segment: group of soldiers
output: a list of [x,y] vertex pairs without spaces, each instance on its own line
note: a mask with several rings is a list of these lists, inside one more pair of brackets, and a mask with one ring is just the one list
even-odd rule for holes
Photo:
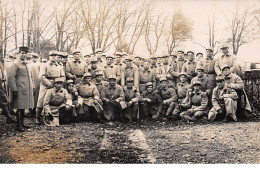
[[[7,123],[17,123],[18,131],[24,131],[28,126],[24,124],[25,110],[29,110],[30,114],[35,117],[35,123],[39,125],[43,123],[49,126],[56,126],[62,123],[89,121],[106,122],[118,120],[127,123],[144,119],[155,119],[159,117],[164,117],[176,120],[182,119],[188,122],[193,122],[199,119],[207,119],[212,122],[217,119],[237,121],[238,118],[246,118],[251,111],[251,108],[244,90],[244,84],[241,78],[236,74],[238,65],[235,56],[230,54],[228,45],[224,44],[220,47],[222,53],[217,57],[213,55],[214,49],[210,47],[206,49],[206,57],[201,52],[195,55],[195,51],[187,51],[179,50],[171,54],[153,55],[147,58],[131,55],[124,52],[117,52],[113,55],[107,55],[98,48],[95,54],[83,56],[80,50],[75,49],[71,55],[56,51],[50,51],[48,59],[41,57],[35,53],[29,53],[28,47],[20,47],[18,54],[8,56],[0,67],[0,105],[3,113],[7,118]],[[10,112],[14,112],[16,108],[16,121],[12,118]]]

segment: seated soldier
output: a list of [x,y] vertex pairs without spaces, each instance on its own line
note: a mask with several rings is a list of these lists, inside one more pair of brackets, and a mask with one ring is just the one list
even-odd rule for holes
[[71,119],[72,114],[71,109],[72,102],[71,98],[66,89],[65,89],[61,87],[63,83],[63,78],[55,78],[54,83],[54,87],[50,89],[48,89],[45,96],[43,101],[44,113],[44,123],[48,126],[58,126],[59,122],[64,123],[68,123]]
[[72,116],[76,118],[79,113],[80,108],[83,104],[83,100],[81,96],[78,95],[78,92],[74,85],[74,84],[73,80],[69,79],[71,80],[67,80],[67,90],[70,96],[71,96],[72,102]]
[[177,83],[176,91],[178,98],[178,102],[177,100],[176,105],[172,114],[174,119],[178,119],[180,115],[181,112],[184,111],[182,107],[182,103],[183,101],[186,97],[187,92],[190,86],[189,82],[188,84],[187,74],[183,72],[182,71],[179,75],[180,82]]
[[[82,82],[78,84],[77,88],[80,96],[83,98],[83,103],[82,108],[79,114],[79,120],[83,121],[90,120],[95,120],[99,122],[101,121],[101,113],[103,109],[101,104],[102,104],[100,97],[100,95],[96,86],[92,83],[91,82],[91,74],[87,72],[83,75]],[[84,113],[84,115],[80,114],[83,113]]]
[[116,85],[116,80],[117,80],[115,75],[110,75],[108,81],[110,82],[104,88],[101,93],[101,98],[103,102],[104,111],[103,111],[105,119],[108,121],[115,120],[119,120],[120,116],[122,116],[122,108],[121,104],[124,105],[124,101],[125,97],[124,96],[124,92],[121,86],[117,84]]
[[213,89],[212,98],[212,102],[213,106],[208,115],[208,120],[212,122],[213,121],[215,120],[217,116],[220,117],[224,117],[224,120],[222,121],[227,121],[227,118],[230,116],[233,120],[237,121],[236,115],[237,103],[238,96],[235,90],[228,87],[227,88],[227,84],[226,84],[223,76],[218,76],[216,77],[217,85],[218,86]]
[[[175,106],[175,104],[177,100],[177,95],[175,89],[168,87],[167,82],[167,78],[163,76],[160,79],[160,86],[158,90],[158,92],[161,97],[163,101],[162,103],[163,105],[162,115],[165,115],[166,112],[166,116],[170,115],[173,111]],[[167,113],[166,111],[167,109]]]
[[138,120],[139,118],[139,100],[140,94],[138,90],[133,85],[134,81],[133,77],[127,77],[126,82],[127,83],[123,90],[124,90],[125,102],[127,107],[123,109],[123,114],[122,121],[130,123],[134,120]]
[[161,103],[162,103],[162,100],[160,95],[153,92],[153,84],[152,82],[148,82],[146,85],[146,91],[145,91],[141,94],[141,98],[140,99],[141,105],[140,110],[141,114],[140,116],[145,119],[151,117],[154,119],[157,118],[162,110],[163,106]]
[[188,91],[188,93],[186,97],[183,102],[183,106],[184,108],[188,108],[189,109],[180,113],[180,117],[185,120],[190,121],[195,121],[196,119],[207,115],[208,107],[208,98],[204,91],[203,93],[201,90],[201,82],[199,81],[193,81],[193,92],[190,88]]
[[108,82],[103,80],[104,79],[103,75],[103,71],[99,70],[101,71],[96,72],[96,78],[92,79],[92,81],[91,82],[95,84],[99,92],[100,95],[101,93],[101,92],[106,84],[108,84]]

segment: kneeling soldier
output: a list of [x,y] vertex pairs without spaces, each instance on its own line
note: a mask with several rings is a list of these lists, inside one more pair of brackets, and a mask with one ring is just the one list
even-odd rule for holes
[[185,120],[190,121],[195,121],[196,119],[205,115],[206,116],[208,109],[208,98],[206,93],[201,91],[201,85],[200,81],[194,81],[193,84],[193,91],[191,90],[189,90],[187,95],[183,102],[183,106],[184,108],[188,108],[189,109],[185,111],[181,113],[180,112],[180,117]]
[[63,78],[55,78],[54,83],[54,87],[50,89],[48,89],[44,98],[43,104],[44,110],[44,123],[49,126],[58,126],[59,124],[59,120],[63,123],[68,123],[71,119],[72,114],[71,109],[72,102],[71,98],[66,89],[62,88],[63,80]]
[[121,120],[125,122],[129,122],[129,123],[133,121],[133,119],[135,120],[139,119],[139,103],[138,105],[140,95],[139,91],[133,85],[134,81],[133,77],[128,77],[126,80],[127,85],[128,86],[124,87],[125,102],[127,107],[123,110],[123,120]]
[[85,73],[83,76],[83,80],[78,86],[79,95],[83,98],[83,106],[82,106],[84,114],[83,120],[89,119],[94,120],[101,121],[101,113],[103,109],[101,104],[102,104],[100,97],[100,95],[96,86],[94,85],[96,84],[91,83],[91,74],[89,73]]
[[224,117],[226,118],[222,121],[227,121],[227,117],[229,117],[229,116],[236,121],[237,121],[236,114],[237,106],[237,102],[238,96],[235,90],[228,87],[227,86],[227,85],[223,76],[219,76],[216,78],[217,84],[217,88],[216,86],[213,90],[212,97],[212,102],[213,106],[208,115],[208,120],[212,121],[210,122],[214,121],[217,116],[220,116]]
[[141,103],[140,111],[141,113],[141,117],[145,119],[145,118],[152,117],[153,119],[157,118],[162,110],[163,106],[161,103],[162,103],[162,100],[160,95],[153,92],[153,84],[152,82],[148,82],[146,85],[146,91],[144,91],[141,95],[140,101]]
[[117,84],[116,85],[116,80],[117,80],[115,75],[110,75],[108,80],[109,82],[109,84],[105,86],[102,92],[101,93],[101,98],[104,104],[104,111],[103,111],[105,119],[109,121],[111,120],[118,119],[122,114],[122,110],[121,103],[123,106],[125,97],[124,96],[124,92],[121,86]]

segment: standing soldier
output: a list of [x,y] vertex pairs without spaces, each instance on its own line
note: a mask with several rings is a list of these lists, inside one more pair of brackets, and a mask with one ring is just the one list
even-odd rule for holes
[[[71,98],[69,94],[66,89],[62,88],[64,78],[55,78],[54,83],[54,87],[50,89],[48,89],[45,96],[43,101],[44,113],[45,117],[44,118],[44,123],[48,126],[59,126],[59,121],[63,124],[69,123],[72,119],[72,109],[71,111],[72,102]],[[50,119],[48,118],[51,117]]]
[[113,57],[111,56],[107,56],[106,59],[106,64],[108,65],[104,66],[103,73],[104,71],[104,78],[107,82],[110,75],[116,75],[117,79],[117,83],[119,82],[121,78],[120,75],[120,68],[113,64],[112,65],[113,61]]
[[192,79],[191,82],[191,88],[190,86],[191,90],[193,86],[193,82],[195,82],[199,81],[200,83],[200,89],[204,92],[206,92],[207,96],[211,96],[212,90],[211,85],[208,78],[207,77],[204,73],[204,67],[200,66],[198,66],[196,70],[197,70],[197,76]]
[[138,69],[136,65],[131,62],[133,62],[133,58],[132,56],[128,56],[126,59],[126,64],[123,68],[122,71],[121,80],[121,84],[123,88],[125,86],[125,82],[127,77],[133,77],[134,79],[134,85],[136,88],[140,88],[138,87],[139,85],[139,73]]
[[102,52],[101,48],[98,48],[96,51],[97,65],[103,68],[106,64],[104,60],[103,62],[102,56]]
[[146,85],[146,91],[144,91],[141,95],[140,101],[141,105],[140,110],[141,113],[140,117],[145,119],[151,117],[154,119],[158,117],[163,108],[161,96],[153,91],[154,87],[152,82],[148,82]]
[[96,73],[99,71],[103,71],[103,67],[102,67],[97,64],[98,62],[97,58],[94,57],[90,59],[90,65],[88,67],[88,72],[91,73],[92,80],[93,79],[97,78],[96,77]]
[[134,59],[134,63],[138,68],[138,70],[142,70],[141,61],[141,57],[139,56],[135,56]]
[[215,63],[215,60],[213,58],[213,50],[215,50],[211,47],[208,47],[206,50],[207,56],[206,54],[206,59],[203,59],[198,62],[197,67],[202,67],[204,68],[204,72],[209,80],[211,86],[211,90],[216,87],[216,75],[214,67]]
[[122,120],[124,122],[131,123],[134,119],[136,122],[139,118],[139,100],[140,94],[138,90],[133,85],[133,81],[134,83],[133,77],[128,77],[126,80],[127,84],[124,88],[123,91],[124,89],[125,102],[127,107],[123,109],[123,113]]
[[196,64],[196,62],[194,60],[194,53],[193,51],[189,51],[187,52],[188,56],[188,60],[187,62],[183,64],[182,71],[183,72],[187,73],[189,83],[190,81],[192,81],[190,80],[196,76],[195,72]]
[[146,85],[148,82],[152,82],[153,83],[153,87],[156,88],[156,80],[154,70],[153,72],[150,68],[149,70],[150,66],[149,60],[148,62],[147,59],[144,63],[143,70],[139,70],[139,87],[140,93],[144,92],[146,89]]
[[178,50],[177,53],[178,51],[178,55],[177,66],[176,71],[177,73],[181,73],[182,71],[183,64],[185,63],[184,55],[184,51],[182,50]]
[[12,118],[9,111],[8,106],[8,102],[7,93],[6,93],[7,91],[5,83],[6,83],[6,77],[4,73],[5,71],[4,72],[4,68],[1,61],[0,64],[0,107],[2,110],[2,114],[7,118],[6,122],[7,124],[12,123],[16,123],[16,121],[12,119]]
[[36,53],[31,53],[33,63],[38,63],[39,55]]
[[[125,65],[122,61],[122,54],[120,52],[116,52],[115,57],[115,64],[114,65],[118,67],[120,72],[120,76],[122,73],[122,70]],[[120,81],[119,79],[118,84],[121,84],[121,76],[120,77]]]
[[223,66],[224,65],[228,65],[230,67],[230,71],[233,73],[235,73],[237,70],[237,64],[236,57],[232,55],[229,53],[229,49],[228,45],[224,44],[223,43],[220,49],[222,50],[223,55],[219,56],[216,60],[214,68],[215,68],[215,71],[217,75],[221,75],[222,72],[221,69]]
[[189,109],[185,111],[184,110],[181,114],[180,112],[180,117],[185,120],[190,121],[196,121],[198,117],[199,118],[203,116],[207,116],[208,108],[208,99],[207,95],[203,92],[201,90],[200,85],[201,85],[200,81],[194,81],[192,82],[193,90],[191,89],[190,88],[186,97],[183,102],[183,107]]
[[119,120],[119,119],[122,115],[122,108],[121,103],[124,102],[125,97],[124,96],[124,92],[121,86],[117,84],[116,83],[116,76],[114,75],[110,75],[109,80],[109,84],[105,86],[103,91],[101,93],[101,98],[103,102],[104,111],[103,109],[104,116],[107,121],[115,120]]
[[85,73],[88,71],[87,64],[81,59],[80,55],[80,51],[78,50],[74,50],[73,54],[74,58],[73,60],[67,63],[66,68],[66,75],[67,79],[71,79],[74,80],[75,85],[81,81],[84,74]]
[[[63,70],[64,68],[64,66],[62,61],[63,55],[63,53],[59,51],[56,51],[57,58],[56,56],[57,60],[57,64],[61,66],[62,66]],[[65,73],[65,70],[64,71]]]
[[163,101],[162,104],[163,104],[163,108],[162,115],[165,115],[166,112],[166,116],[169,116],[173,111],[176,104],[175,102],[177,101],[177,95],[175,89],[171,88],[173,87],[168,87],[167,82],[167,78],[163,76],[160,79],[160,86],[158,92],[160,95]]
[[91,83],[91,74],[89,73],[85,73],[82,79],[84,80],[78,85],[78,90],[79,94],[83,99],[83,104],[84,118],[82,119],[87,120],[87,119],[101,121],[101,113],[103,109],[101,105],[102,103],[100,97],[100,95],[96,86],[94,85],[96,84]]
[[225,119],[222,121],[227,121],[227,117],[232,117],[232,119],[236,121],[238,119],[236,118],[237,102],[238,96],[235,90],[228,87],[227,88],[227,84],[225,82],[224,76],[218,76],[216,79],[217,83],[217,87],[214,88],[212,95],[212,102],[213,106],[208,115],[208,120],[212,122],[212,120],[213,122],[218,115],[218,117],[222,117]]
[[178,61],[176,60],[178,55],[178,54],[177,52],[173,52],[171,55],[172,57],[172,61],[170,65],[171,68],[169,72],[172,77],[174,85],[175,88],[177,85],[178,80],[180,72],[178,70]]
[[34,86],[31,67],[28,64],[26,60],[26,54],[20,54],[17,62],[13,64],[10,70],[9,77],[9,83],[13,98],[13,108],[17,110],[16,114],[18,126],[18,130],[23,133],[24,129],[29,127],[24,125],[24,113],[25,109],[34,108],[34,99],[33,94],[34,90]]
[[64,70],[66,70],[66,66],[68,61],[68,53],[67,52],[63,52],[62,61],[62,65],[63,63]]
[[44,97],[48,89],[52,88],[54,85],[54,79],[57,78],[61,78],[65,79],[65,74],[62,66],[58,65],[56,61],[56,52],[52,51],[50,51],[49,54],[49,58],[50,58],[49,62],[48,62],[40,68],[40,73],[39,73],[41,80],[39,95],[37,103],[36,116],[36,124],[40,124],[40,118],[43,108],[43,103]]
[[154,72],[155,72],[156,68],[157,70],[157,66],[156,62],[157,64],[157,60],[156,56],[152,55],[151,57],[150,55],[150,70]]
[[161,67],[162,63],[162,58],[164,58],[160,55],[159,55],[155,58],[157,58],[157,68],[160,67]]
[[173,112],[172,114],[174,119],[178,119],[180,114],[182,111],[182,103],[185,98],[186,98],[187,92],[189,90],[190,86],[189,82],[187,80],[187,74],[185,73],[180,73],[179,77],[180,81],[180,82],[177,83],[176,90],[177,95],[178,99],[178,100],[175,107]]
[[198,54],[197,52],[195,59],[197,62],[197,63],[201,61],[202,59],[203,61],[203,53],[199,52]]

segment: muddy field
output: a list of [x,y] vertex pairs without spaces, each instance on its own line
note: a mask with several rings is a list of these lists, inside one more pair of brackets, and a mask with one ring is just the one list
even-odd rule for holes
[[[156,121],[143,121],[126,125],[119,122],[109,123],[104,124],[87,122],[83,123],[74,123],[57,127],[35,126],[23,133],[19,133],[14,130],[15,125],[7,125],[4,130],[2,129],[0,144],[0,162],[3,163],[98,163],[260,163],[260,124],[259,119],[247,122],[232,122],[228,123],[216,122],[210,124],[206,121],[190,124],[180,121],[174,122],[161,118]],[[31,119],[27,118],[27,123],[33,124]]]

